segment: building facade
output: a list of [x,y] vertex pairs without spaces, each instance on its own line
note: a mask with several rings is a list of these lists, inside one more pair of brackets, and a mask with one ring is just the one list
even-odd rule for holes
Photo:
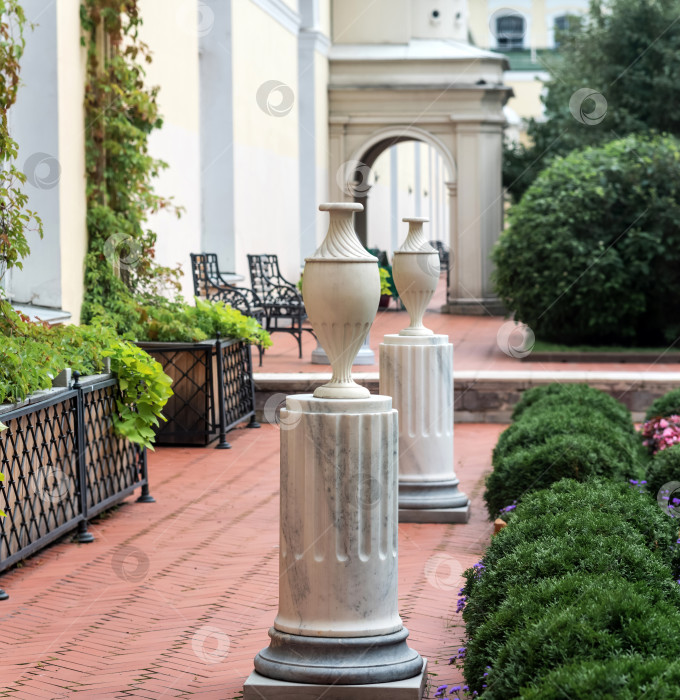
[[[406,235],[400,217],[419,214],[432,217],[429,235],[450,245],[454,256],[447,310],[482,314],[494,310],[488,254],[502,227],[501,150],[504,123],[503,106],[512,92],[504,82],[505,57],[469,42],[478,3],[465,0],[373,0],[138,0],[144,22],[141,39],[149,45],[154,59],[147,69],[147,84],[160,86],[158,101],[164,124],[150,139],[150,152],[170,165],[155,182],[157,191],[185,209],[180,219],[160,211],[149,223],[158,234],[156,253],[160,264],[184,267],[183,293],[189,300],[193,293],[189,261],[190,252],[217,252],[221,268],[247,280],[248,253],[277,253],[284,275],[297,282],[305,257],[313,253],[326,230],[326,219],[318,210],[319,201],[356,199],[367,206],[356,225],[365,244],[392,252]],[[77,321],[83,294],[83,261],[87,245],[84,161],[84,116],[85,50],[80,44],[79,0],[24,0],[25,11],[36,28],[28,35],[18,102],[11,114],[11,125],[29,181],[30,204],[44,218],[45,240],[35,241],[23,270],[6,275],[5,288],[16,303],[65,310]]]

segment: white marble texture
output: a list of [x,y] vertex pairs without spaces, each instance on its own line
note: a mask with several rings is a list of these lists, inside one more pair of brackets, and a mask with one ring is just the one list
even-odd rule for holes
[[392,397],[394,406],[399,413],[399,482],[441,481],[455,478],[453,467],[454,444],[453,433],[454,418],[453,399],[453,346],[445,335],[415,336],[403,336],[394,334],[385,336],[380,348],[380,393]]
[[281,519],[279,609],[274,625],[275,629],[295,635],[326,637],[358,637],[387,634],[400,630],[403,625],[398,613],[397,580],[398,489],[397,482],[397,415],[388,396],[372,396],[367,399],[321,399],[309,394],[288,397],[286,407],[281,413],[281,451]]

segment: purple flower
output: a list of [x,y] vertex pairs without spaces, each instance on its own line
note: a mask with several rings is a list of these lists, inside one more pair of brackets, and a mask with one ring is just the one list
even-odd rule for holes
[[448,686],[447,685],[443,685],[438,687],[434,695],[435,698],[440,697],[438,698],[444,697],[445,692]]

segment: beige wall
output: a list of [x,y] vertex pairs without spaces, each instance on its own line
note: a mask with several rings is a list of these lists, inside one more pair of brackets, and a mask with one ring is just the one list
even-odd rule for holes
[[[234,0],[232,7],[233,45],[234,147],[235,193],[236,271],[247,276],[247,254],[278,253],[283,275],[296,282],[299,271],[299,207],[298,156],[297,53],[297,38],[256,5],[248,0]],[[257,103],[258,88],[268,81],[276,80],[293,90],[293,104],[289,112],[282,115],[270,114]],[[281,103],[282,93],[274,90],[269,97],[271,107],[276,108]]]
[[[184,296],[191,300],[193,293],[189,254],[200,251],[200,166],[199,151],[198,10],[195,0],[140,0],[140,11],[144,21],[140,34],[140,39],[148,44],[153,54],[153,61],[147,68],[147,86],[160,85],[158,103],[164,126],[151,134],[149,142],[150,153],[169,164],[154,183],[156,193],[169,198],[185,209],[180,219],[168,212],[159,212],[150,218],[149,227],[157,233],[156,258],[160,264],[173,267],[180,263],[184,272],[182,283]],[[210,31],[210,15],[203,14],[201,31]]]
[[62,256],[60,261],[62,286],[61,307],[71,312],[73,323],[79,321],[84,289],[84,263],[88,241],[86,215],[85,142],[83,136],[85,130],[83,101],[86,76],[86,49],[80,45],[80,18],[78,8],[72,3],[57,3],[57,60],[59,68],[59,89],[58,93],[60,158],[61,172],[59,198],[59,218]]

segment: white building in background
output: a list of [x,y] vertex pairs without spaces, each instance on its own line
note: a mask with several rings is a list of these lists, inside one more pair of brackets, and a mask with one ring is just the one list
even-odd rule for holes
[[[356,223],[365,244],[392,252],[406,235],[400,218],[410,215],[430,216],[429,237],[449,243],[454,257],[447,310],[478,313],[497,310],[490,287],[488,254],[502,227],[501,153],[504,105],[512,91],[503,83],[504,56],[469,44],[469,16],[478,3],[456,0],[138,0],[144,24],[141,36],[155,56],[147,72],[148,85],[160,85],[159,104],[165,123],[150,139],[151,153],[169,164],[156,183],[158,192],[185,208],[181,219],[159,212],[149,224],[158,233],[157,258],[164,265],[183,264],[183,294],[193,296],[189,259],[190,252],[217,252],[221,268],[242,275],[248,285],[247,253],[277,253],[285,276],[296,282],[305,257],[312,253],[325,232],[326,220],[317,210],[318,202],[340,199],[363,201],[368,210]],[[45,239],[34,243],[24,270],[7,275],[7,291],[16,302],[69,311],[77,320],[83,295],[83,263],[86,247],[83,105],[86,55],[80,44],[79,0],[22,0],[29,20],[37,25],[28,35],[22,66],[23,85],[10,121],[20,148],[20,160],[36,172],[27,186],[31,204],[44,219]]]

